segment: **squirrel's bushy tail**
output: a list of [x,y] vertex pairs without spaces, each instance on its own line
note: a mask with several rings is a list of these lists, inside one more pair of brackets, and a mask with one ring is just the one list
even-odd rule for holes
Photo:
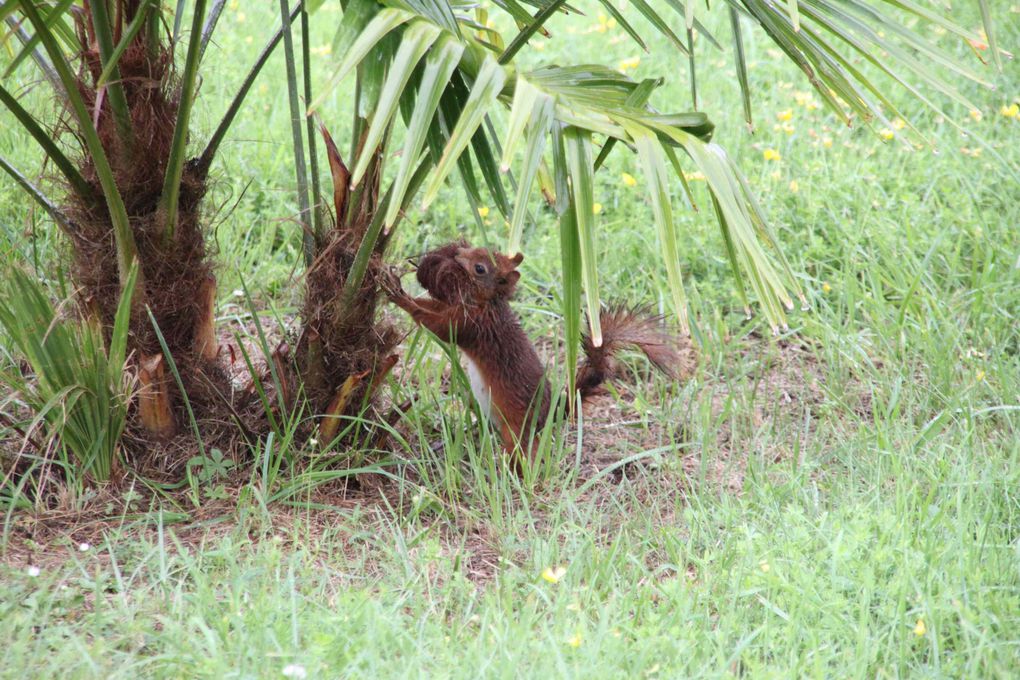
[[603,339],[602,345],[596,348],[587,332],[582,337],[582,346],[585,356],[577,371],[576,378],[576,389],[580,391],[582,401],[603,391],[600,386],[613,374],[613,357],[622,347],[629,346],[641,350],[655,367],[671,378],[677,379],[685,372],[682,364],[684,360],[680,352],[678,339],[667,332],[663,326],[663,317],[649,313],[645,310],[619,306],[601,311],[600,317]]

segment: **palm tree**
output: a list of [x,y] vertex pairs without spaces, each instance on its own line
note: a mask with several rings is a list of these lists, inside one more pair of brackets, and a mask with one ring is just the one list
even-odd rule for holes
[[[226,0],[162,3],[155,0],[9,0],[0,4],[9,40],[21,42],[0,83],[0,100],[24,131],[33,137],[64,180],[63,196],[55,201],[2,157],[0,164],[50,215],[72,244],[81,308],[112,326],[119,294],[136,259],[141,264],[130,337],[143,385],[137,417],[151,434],[166,437],[181,429],[186,409],[201,416],[225,403],[233,414],[227,381],[218,368],[212,312],[215,290],[200,211],[206,179],[220,143],[268,56],[282,40],[285,49],[306,270],[302,333],[292,356],[281,348],[269,365],[282,402],[305,396],[314,413],[340,417],[357,412],[392,365],[395,334],[377,319],[378,276],[394,230],[417,197],[427,207],[454,172],[474,207],[481,203],[481,183],[509,224],[506,249],[518,251],[536,179],[558,214],[566,337],[577,340],[584,308],[594,341],[600,341],[593,177],[614,150],[637,155],[651,201],[674,313],[686,330],[688,312],[670,189],[673,175],[693,206],[683,168],[703,172],[740,295],[748,307],[752,292],[772,327],[781,327],[800,290],[749,184],[722,148],[711,141],[714,126],[706,112],[662,111],[650,102],[662,79],[636,81],[603,65],[579,64],[519,68],[519,55],[535,41],[550,39],[544,25],[553,15],[578,13],[562,0],[492,0],[517,28],[505,37],[487,24],[488,11],[464,0],[345,0],[332,51],[339,58],[331,76],[314,97],[309,67],[308,7],[280,0],[281,27],[272,35],[200,153],[188,159],[189,124],[202,57]],[[693,2],[631,0],[626,14],[611,0],[598,0],[637,45],[648,48],[638,23],[659,31],[695,71],[694,34],[720,45],[698,19],[708,12],[727,12],[745,116],[751,123],[751,99],[743,50],[743,31],[755,25],[798,65],[827,106],[847,123],[880,124],[900,114],[886,95],[887,82],[876,82],[858,66],[862,62],[927,102],[915,80],[959,102],[967,100],[933,71],[933,64],[978,81],[979,76],[922,38],[907,22],[938,25],[965,40],[979,37],[911,0],[721,0],[702,10]],[[346,160],[322,129],[333,180],[332,225],[316,179],[317,148],[312,116],[324,96],[350,76],[354,78],[354,130]],[[22,107],[10,75],[32,65],[45,76],[67,112],[60,121],[46,120]],[[985,0],[979,0],[991,54],[999,57]],[[297,59],[290,24],[300,15],[302,59]],[[384,165],[397,163],[392,181],[383,186]],[[567,366],[576,364],[577,342],[569,342]],[[495,125],[497,109],[509,112],[502,132]],[[337,418],[326,417],[320,427],[332,436]],[[52,141],[62,122],[70,133]],[[171,381],[164,361],[181,377]]]
[[[336,231],[315,234],[315,256],[309,269],[305,319],[315,340],[334,334],[344,338],[369,315],[346,316],[352,300],[374,300],[374,274],[401,216],[420,192],[427,208],[446,179],[455,173],[474,209],[482,202],[475,171],[510,226],[504,240],[508,252],[519,251],[532,188],[538,177],[558,216],[563,282],[562,299],[569,367],[576,364],[582,307],[586,310],[593,341],[600,342],[593,176],[616,148],[637,155],[650,197],[673,309],[682,328],[688,330],[688,310],[670,197],[671,173],[676,177],[691,206],[695,204],[684,175],[685,166],[703,173],[741,298],[748,310],[750,290],[774,329],[785,324],[785,313],[802,294],[750,186],[722,147],[711,142],[714,125],[704,112],[661,111],[649,102],[662,79],[634,80],[600,64],[551,65],[531,70],[517,67],[518,55],[535,41],[549,39],[544,24],[556,13],[577,14],[564,0],[493,0],[494,8],[511,18],[517,32],[505,37],[490,26],[488,10],[460,0],[346,0],[332,48],[339,61],[307,113],[313,113],[326,95],[348,77],[356,78],[351,170],[337,157],[332,162],[338,194]],[[905,117],[856,63],[862,60],[928,102],[908,78],[917,79],[974,108],[930,68],[933,63],[980,82],[978,75],[922,38],[905,20],[939,26],[967,40],[978,36],[909,0],[886,0],[896,17],[863,0],[721,0],[709,10],[728,12],[745,117],[751,125],[751,102],[742,37],[747,24],[757,25],[803,72],[823,100],[845,123],[884,126],[890,118]],[[694,2],[665,1],[664,14],[644,0],[630,0],[627,15],[611,0],[598,2],[641,49],[648,45],[633,23],[637,15],[662,34],[695,71],[694,33],[719,47],[719,40],[700,23]],[[298,347],[307,374],[323,354],[336,363],[348,345],[340,343],[330,348]],[[385,189],[380,184],[384,162],[396,156],[396,176]],[[999,57],[985,1],[979,0],[992,53]],[[368,375],[384,361],[378,352],[354,368]],[[323,382],[329,395],[353,372],[345,369]],[[492,120],[497,109],[509,112],[505,129],[498,133]],[[516,195],[509,195],[503,183],[512,167]],[[692,105],[697,103],[697,86],[691,77]],[[392,132],[401,125],[405,132],[400,143]],[[335,306],[337,281],[341,283],[340,304]],[[296,84],[292,80],[292,103],[296,107]]]
[[[226,376],[215,361],[218,347],[213,317],[216,288],[206,244],[201,209],[209,169],[222,140],[258,74],[284,35],[283,27],[267,37],[267,43],[201,153],[189,159],[190,117],[202,58],[226,1],[195,0],[188,32],[183,28],[185,1],[172,8],[154,0],[62,0],[58,2],[4,2],[0,8],[0,17],[6,24],[5,39],[13,58],[0,82],[0,100],[23,131],[32,137],[60,175],[61,197],[53,199],[3,157],[0,166],[49,213],[70,242],[78,301],[82,312],[111,331],[119,299],[135,262],[140,264],[129,338],[140,382],[135,421],[147,439],[166,441],[184,429],[186,408],[201,416],[236,411]],[[59,114],[48,118],[23,107],[16,83],[30,81],[18,75],[33,64],[57,98]],[[176,391],[172,372],[177,375],[184,392]],[[298,14],[289,12],[286,28]]]

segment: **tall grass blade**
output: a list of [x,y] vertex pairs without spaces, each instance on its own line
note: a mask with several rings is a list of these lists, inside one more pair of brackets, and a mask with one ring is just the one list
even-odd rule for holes
[[187,412],[190,426],[201,456],[205,457],[205,445],[198,426],[198,422],[178,368],[174,359],[168,347],[164,336],[150,307],[146,306],[146,310],[164,356],[174,378]]

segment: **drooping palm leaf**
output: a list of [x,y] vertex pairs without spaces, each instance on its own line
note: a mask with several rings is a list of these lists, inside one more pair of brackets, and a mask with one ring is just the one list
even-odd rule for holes
[[[540,10],[527,20],[516,6],[496,5],[512,16],[521,30],[496,61],[490,52],[491,40],[477,38],[477,25],[454,4],[447,13],[441,0],[419,3],[386,0],[381,8],[370,0],[353,0],[337,33],[343,56],[319,101],[387,38],[398,58],[384,60],[392,70],[369,127],[369,149],[375,149],[393,119],[397,91],[407,86],[418,60],[426,53],[424,78],[413,104],[404,94],[408,129],[386,222],[389,226],[408,195],[407,180],[427,141],[432,154],[441,143],[443,152],[425,184],[423,206],[434,201],[443,182],[456,165],[472,206],[480,200],[466,148],[493,107],[510,107],[499,170],[506,173],[517,154],[521,156],[519,181],[507,238],[512,252],[520,247],[529,192],[544,158],[545,138],[562,129],[564,169],[555,167],[558,154],[553,153],[554,177],[570,177],[567,199],[577,239],[580,275],[583,279],[594,340],[599,337],[591,175],[620,141],[637,152],[646,177],[665,260],[672,302],[681,324],[687,328],[686,305],[666,173],[668,159],[693,204],[675,149],[682,149],[696,169],[706,176],[734,272],[748,280],[774,328],[784,324],[784,311],[792,306],[791,290],[799,293],[795,279],[743,177],[719,146],[708,144],[713,127],[705,113],[663,114],[646,104],[657,82],[638,83],[603,66],[569,65],[518,72],[512,68],[512,59],[553,13],[567,6],[557,1],[534,3]],[[902,74],[908,73],[952,98],[964,99],[907,52],[914,49],[943,64],[952,62],[910,28],[898,24],[860,0],[804,0],[777,4],[766,0],[726,0],[731,19],[746,117],[750,123],[750,97],[743,55],[741,16],[751,18],[802,69],[830,107],[849,122],[848,111],[865,120],[883,120],[892,107],[883,90],[856,68],[842,49],[870,60],[913,94],[923,96]],[[698,20],[693,3],[670,2],[689,31],[687,44],[642,0],[631,5],[686,54],[695,30],[717,45]],[[503,186],[494,181],[487,145],[473,149],[491,193],[501,195]],[[470,84],[470,96],[460,100],[456,111],[438,105],[461,80]],[[890,4],[932,20],[907,0],[888,0]],[[590,159],[592,135],[606,140],[596,162]],[[892,23],[898,43],[871,27]],[[871,54],[881,51],[894,57],[879,63]],[[464,46],[454,64],[451,44]],[[774,264],[765,247],[778,251],[779,265]],[[970,78],[976,74],[958,65],[954,70]],[[451,30],[451,15],[466,30]],[[357,158],[357,168],[364,168],[369,160]],[[420,27],[429,21],[440,33]]]

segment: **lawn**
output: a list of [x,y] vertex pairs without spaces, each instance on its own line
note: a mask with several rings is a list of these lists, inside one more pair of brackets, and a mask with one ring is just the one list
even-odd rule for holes
[[[685,276],[701,346],[695,366],[680,384],[659,377],[638,355],[626,355],[620,376],[579,422],[550,434],[539,479],[524,484],[498,464],[493,432],[477,422],[466,381],[436,341],[410,332],[387,390],[392,401],[415,400],[384,455],[367,451],[330,452],[270,438],[235,461],[207,452],[184,489],[138,478],[116,493],[56,491],[49,506],[29,511],[5,500],[0,549],[0,675],[7,677],[508,677],[1014,677],[1020,664],[1020,120],[1020,66],[1008,59],[1002,72],[976,64],[995,89],[957,82],[979,111],[931,96],[965,131],[898,90],[893,98],[925,137],[896,122],[889,129],[846,128],[826,111],[800,72],[760,35],[746,30],[755,130],[745,126],[731,51],[701,45],[697,96],[766,210],[810,303],[776,336],[761,317],[745,318],[702,179],[689,176],[700,209],[676,214]],[[268,327],[294,318],[301,274],[284,66],[278,54],[265,71],[211,178],[222,328],[244,333],[252,326],[242,287],[248,287]],[[604,298],[669,309],[666,277],[636,158],[616,153],[597,175],[599,274]],[[657,36],[646,56],[584,1],[587,20],[552,20],[553,39],[535,60],[602,61],[641,77],[668,76],[652,102],[666,111],[690,108],[686,63]],[[544,358],[562,375],[557,218],[536,201],[525,236],[521,286],[514,307]],[[234,3],[208,56],[223,65],[207,72],[196,117],[203,132],[216,122],[226,93],[256,55],[264,26],[278,20],[274,3]],[[58,231],[6,179],[0,183],[0,257],[38,271],[58,297],[67,293]],[[477,218],[454,180],[427,211],[410,214],[393,252],[407,258],[457,236],[498,247],[506,239],[502,217],[483,205]],[[313,17],[318,78],[327,78],[338,10],[330,3]],[[0,152],[42,176],[48,173],[30,142],[0,128]],[[1007,0],[993,4],[1005,48],[1020,45],[1020,4]],[[342,89],[325,101],[321,114],[337,139],[348,139],[350,119]],[[960,3],[957,22],[979,27],[978,3]],[[728,36],[725,14],[707,13],[709,26]],[[975,58],[965,47],[951,47],[961,60]],[[394,307],[392,319],[413,331]]]

